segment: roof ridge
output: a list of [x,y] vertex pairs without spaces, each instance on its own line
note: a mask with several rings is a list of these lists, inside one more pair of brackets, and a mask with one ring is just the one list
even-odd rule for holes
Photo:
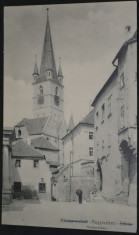
[[93,110],[90,111],[79,123],[86,119],[94,110],[94,107]]

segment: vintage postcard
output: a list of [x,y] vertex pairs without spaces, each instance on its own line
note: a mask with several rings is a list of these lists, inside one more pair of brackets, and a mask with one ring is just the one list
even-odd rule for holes
[[2,225],[18,225],[59,228],[125,232],[136,232],[137,228],[137,18],[136,13],[137,7],[135,1],[125,1],[123,2],[105,2],[69,4],[43,5],[4,6],[4,98],[3,143],[2,204]]

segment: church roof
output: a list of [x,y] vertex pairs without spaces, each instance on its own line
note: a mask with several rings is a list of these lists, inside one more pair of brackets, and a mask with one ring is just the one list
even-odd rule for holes
[[74,127],[73,115],[71,113],[71,115],[69,123],[68,131],[72,130]]
[[59,65],[58,76],[59,76],[63,77],[61,64],[61,58],[59,58]]
[[15,157],[28,157],[44,159],[42,155],[36,150],[31,146],[27,144],[22,140],[18,140],[20,141],[16,141],[12,147],[12,156]]
[[40,69],[40,73],[38,82],[47,80],[46,73],[47,70],[50,70],[52,73],[52,79],[57,80],[57,73],[56,69],[54,53],[53,48],[51,34],[50,26],[49,22],[48,9],[47,10],[47,19],[45,33],[43,48],[42,53]]
[[35,148],[45,149],[55,151],[59,151],[59,149],[58,149],[50,142],[43,136],[36,138],[31,140],[31,145]]
[[26,126],[27,130],[28,131],[30,135],[40,134],[43,133],[43,130],[48,119],[48,115],[47,117],[42,117],[33,119],[29,119],[25,118],[16,125],[16,127]]
[[35,63],[34,68],[33,75],[36,74],[38,75],[38,71],[37,60],[37,56],[35,56]]
[[83,119],[75,126],[64,136],[63,137],[62,139],[65,139],[68,135],[69,137],[70,133],[74,132],[75,130],[78,126],[87,124],[88,125],[92,125],[93,127],[94,123],[94,110],[93,110]]

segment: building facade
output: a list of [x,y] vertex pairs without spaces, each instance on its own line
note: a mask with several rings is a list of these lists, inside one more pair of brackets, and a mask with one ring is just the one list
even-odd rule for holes
[[49,168],[49,164],[46,163],[46,160],[42,154],[41,154],[31,146],[27,144],[22,140],[19,140],[12,143],[12,151],[10,168],[11,176],[11,186],[13,190],[13,197],[17,198],[19,193],[21,193],[21,197],[25,198],[37,198],[42,199],[40,198],[50,199],[51,190],[50,183],[52,175],[50,170]]
[[[72,122],[70,118],[70,123],[68,130],[69,130],[67,134],[62,138],[63,144],[63,161],[64,165],[69,164],[81,159],[92,160],[94,161],[94,123],[93,119],[94,111],[91,111],[86,117],[75,126],[73,128],[73,120]],[[70,128],[71,125],[72,128]]]
[[[137,171],[136,167],[137,149],[137,95],[136,91],[137,87],[136,83],[137,69],[136,59],[137,34],[135,33],[132,38],[125,42],[117,54],[112,63],[117,67],[95,98],[92,104],[94,107],[94,128],[95,144],[94,153],[97,158],[98,174],[98,180],[100,183],[100,189],[104,198],[108,199],[119,200],[129,204],[136,205],[136,194],[137,190],[136,177]],[[114,63],[118,60],[117,64]]]
[[[56,69],[55,59],[52,41],[49,19],[48,10],[47,8],[47,17],[45,33],[41,59],[40,70],[38,70],[37,59],[35,57],[35,63],[34,67],[32,84],[33,90],[33,119],[24,118],[18,123],[16,124],[15,129],[16,136],[17,140],[21,139],[25,141],[26,143],[30,144],[33,142],[37,143],[35,139],[39,138],[43,138],[45,142],[50,142],[45,144],[46,148],[45,149],[43,144],[43,151],[41,147],[36,147],[41,154],[43,152],[46,157],[50,159],[50,151],[51,153],[52,159],[48,161],[54,162],[58,162],[58,164],[62,164],[62,143],[61,138],[66,134],[67,130],[67,126],[66,122],[64,118],[64,92],[63,77],[61,65],[61,60],[60,58],[58,73]],[[47,147],[49,146],[51,145],[51,149]]]
[[78,201],[78,195],[75,193],[78,189],[82,190],[83,194],[83,200],[86,201],[91,201],[91,193],[93,192],[94,180],[95,180],[94,175],[94,160],[80,159],[68,165],[67,165],[60,170],[59,173],[53,175],[54,180],[52,184],[52,192],[53,198],[57,201],[69,202],[70,201]]
[[10,164],[11,160],[12,146],[12,136],[13,128],[4,128],[3,133],[3,148],[2,163],[3,161],[2,170],[2,204],[10,204],[12,200],[11,182],[11,177]]

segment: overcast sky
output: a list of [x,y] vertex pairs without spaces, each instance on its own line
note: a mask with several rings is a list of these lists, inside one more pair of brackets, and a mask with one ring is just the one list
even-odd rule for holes
[[[122,45],[125,40],[125,25],[131,25],[133,34],[136,29],[136,2],[125,2],[91,3],[77,4],[55,5],[49,5],[49,15],[52,38],[57,69],[59,63],[58,58],[62,57],[62,67],[64,78],[65,117],[68,123],[72,111],[75,123],[82,119],[89,111],[89,103],[93,101],[100,89],[112,73],[114,68],[111,62]],[[37,53],[38,67],[40,67],[40,61],[42,50],[46,21],[46,11],[47,5],[39,6],[29,6],[5,7],[4,12],[4,126],[12,126],[25,117],[32,118],[32,103],[33,91],[31,83],[34,64],[34,57]]]

